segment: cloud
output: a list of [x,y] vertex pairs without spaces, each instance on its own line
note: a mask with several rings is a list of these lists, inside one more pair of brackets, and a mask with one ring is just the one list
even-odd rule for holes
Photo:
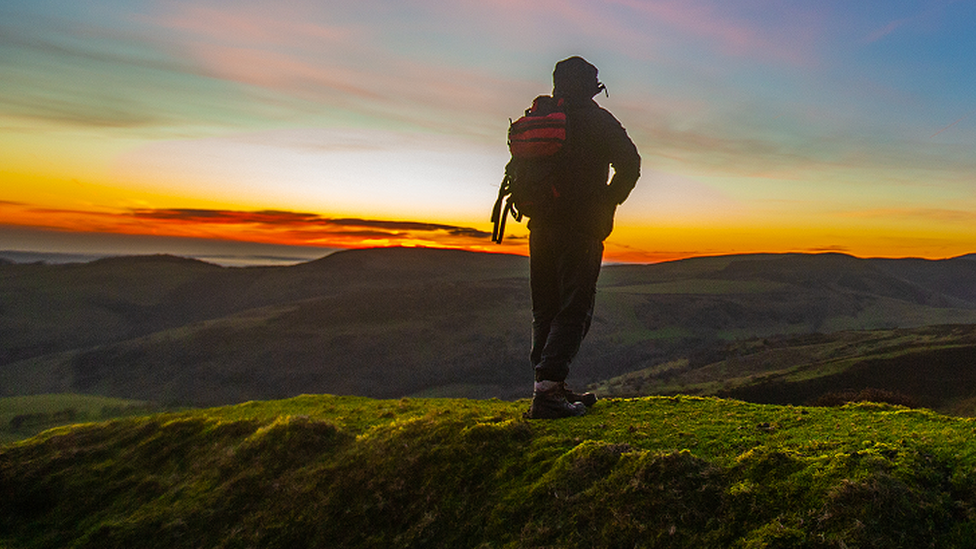
[[360,218],[331,218],[312,213],[278,210],[259,210],[253,211],[222,209],[171,208],[145,208],[111,211],[98,211],[42,207],[13,203],[5,214],[10,224],[21,226],[82,233],[103,233],[189,237],[288,245],[345,248],[372,246],[408,245],[438,247],[448,247],[494,251],[523,252],[524,240],[512,236],[502,247],[490,242],[491,233],[473,227],[416,221]]
[[849,211],[838,214],[844,217],[867,219],[897,220],[927,224],[953,224],[961,226],[971,226],[976,216],[971,210],[951,209],[952,208],[917,207],[915,208],[883,208]]
[[256,44],[272,46],[289,45],[302,45],[306,47],[340,47],[354,40],[364,39],[367,32],[364,28],[314,22],[300,3],[240,4],[233,10],[215,8],[199,4],[174,2],[167,4],[169,11],[154,18],[142,16],[135,19],[144,22],[162,23],[169,28],[195,34],[204,34],[226,42]]
[[[0,88],[0,105],[5,113],[81,125],[124,127],[143,125],[153,118],[126,101],[108,101],[109,97],[96,97],[91,91],[90,80],[75,77],[81,72],[103,69],[107,66],[133,66],[144,65],[145,61],[117,53],[124,48],[102,48],[105,42],[79,40],[80,35],[92,29],[54,17],[25,18],[13,13],[0,19],[0,43],[6,54],[0,61],[4,76],[4,86]],[[105,89],[105,96],[113,95]]]
[[[132,209],[129,214],[134,218],[187,223],[266,225],[276,227],[357,227],[386,230],[388,234],[404,231],[427,232],[437,232],[481,238],[489,237],[490,233],[467,227],[422,222],[350,218],[329,218],[310,213],[274,210],[245,211],[183,208],[173,209]],[[118,214],[124,217],[128,214]]]
[[939,0],[932,2],[923,2],[918,4],[923,8],[908,16],[893,20],[869,33],[861,41],[870,44],[883,39],[895,33],[901,29],[908,28],[915,30],[923,29],[929,32],[936,32],[940,26],[940,21],[948,16],[950,4],[960,3],[959,0]]
[[200,223],[289,225],[313,223],[322,221],[322,218],[315,214],[271,210],[251,211],[218,210],[206,209],[140,209],[130,210],[133,218]]
[[795,5],[781,7],[774,3],[759,2],[760,6],[753,6],[754,1],[739,7],[746,11],[755,8],[763,15],[757,17],[753,14],[747,17],[737,16],[736,5],[725,2],[671,0],[611,0],[615,4],[625,6],[641,16],[649,24],[668,28],[683,36],[682,43],[697,42],[707,44],[721,57],[731,56],[783,61],[798,65],[808,65],[813,63],[813,44],[820,24],[814,10],[802,11]]
[[852,249],[848,246],[838,245],[829,245],[827,246],[811,247],[804,250],[804,252],[809,253],[851,253]]
[[[450,21],[437,5],[421,6],[419,11],[431,15],[405,21],[385,13],[397,9],[374,2],[372,9],[352,9],[334,3],[299,2],[283,4],[250,3],[229,10],[181,2],[168,3],[162,11],[140,18],[140,22],[172,37],[174,50],[193,60],[209,77],[259,87],[276,94],[304,101],[310,110],[372,118],[393,124],[488,135],[497,131],[492,122],[500,112],[507,112],[507,94],[501,93],[523,85],[516,80],[479,67],[476,61],[451,62],[442,58],[455,47],[435,41],[447,39],[435,33],[457,33],[473,21]],[[482,42],[486,34],[461,32],[455,39]],[[423,32],[424,25],[435,25],[430,34]]]
[[57,16],[13,14],[0,18],[0,48],[5,52],[0,58],[0,70],[3,74],[4,85],[0,87],[0,113],[23,119],[39,120],[60,125],[115,129],[134,129],[202,126],[217,120],[227,120],[240,103],[232,96],[213,97],[214,83],[200,79],[201,72],[189,58],[168,54],[153,38],[136,30],[113,27],[113,21],[101,20],[91,23]]
[[38,119],[75,126],[107,128],[140,128],[163,124],[168,118],[144,109],[144,105],[121,98],[99,97],[48,97],[33,95],[24,95],[17,97],[4,98],[6,112],[19,116]]
[[873,43],[891,34],[901,27],[910,22],[911,18],[906,18],[893,21],[882,27],[868,34],[863,40],[864,43]]
[[790,112],[774,117],[755,106],[742,105],[738,112],[709,112],[709,106],[698,107],[692,102],[664,102],[644,108],[636,104],[626,119],[628,130],[637,143],[648,165],[688,174],[727,178],[749,178],[758,184],[767,184],[777,180],[796,189],[812,185],[824,188],[841,183],[846,186],[886,189],[932,185],[961,188],[971,182],[976,165],[970,146],[930,138],[951,133],[976,110],[968,113],[934,134],[928,128],[909,135],[904,124],[894,128],[863,127],[853,124],[851,118],[839,119],[843,113]]
[[930,136],[930,138],[933,138],[944,132],[948,130],[963,120],[967,118],[974,113],[976,113],[976,110],[972,110],[948,125],[939,130]]
[[350,218],[329,218],[310,213],[273,210],[247,211],[200,209],[135,209],[127,213],[115,214],[119,217],[183,224],[198,224],[210,226],[230,225],[263,227],[271,231],[287,231],[294,236],[299,236],[309,240],[333,237],[359,237],[399,239],[415,239],[419,237],[436,238],[443,236],[480,240],[488,239],[492,234],[475,228],[443,224],[409,221]]
[[418,222],[357,219],[330,219],[326,222],[330,225],[377,228],[395,231],[410,231],[433,232],[441,231],[456,236],[465,236],[475,238],[484,238],[491,237],[490,233],[467,227],[462,227],[449,225]]
[[606,246],[605,261],[612,263],[658,263],[668,261],[673,261],[679,259],[712,254],[700,251],[684,250],[648,250],[638,247],[630,245],[626,245],[612,239],[606,242]]

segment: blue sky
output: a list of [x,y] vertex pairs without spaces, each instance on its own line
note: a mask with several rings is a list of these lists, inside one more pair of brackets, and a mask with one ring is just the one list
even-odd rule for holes
[[[621,120],[641,150],[645,168],[638,188],[618,212],[618,229],[608,242],[608,256],[640,262],[714,253],[838,250],[860,255],[945,257],[973,251],[976,202],[975,2],[567,1],[518,2],[428,1],[289,2],[98,1],[0,2],[0,190],[0,225],[76,234],[149,234],[333,247],[404,244],[490,249],[487,216],[506,159],[505,130],[536,95],[549,92],[552,64],[570,55],[581,54],[599,67],[610,96],[597,99]],[[510,223],[512,251],[523,250],[525,227]],[[183,211],[181,218],[146,213]],[[248,212],[281,212],[281,216],[252,216]]]

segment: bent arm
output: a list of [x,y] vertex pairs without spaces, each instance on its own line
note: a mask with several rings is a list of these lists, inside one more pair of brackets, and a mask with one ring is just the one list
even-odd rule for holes
[[636,147],[622,126],[618,122],[614,137],[611,141],[611,164],[614,174],[608,186],[608,196],[616,204],[620,204],[625,201],[635,186],[640,176],[640,169],[641,159]]

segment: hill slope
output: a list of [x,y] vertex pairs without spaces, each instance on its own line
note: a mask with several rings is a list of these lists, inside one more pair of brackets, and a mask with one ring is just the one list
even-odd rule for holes
[[525,402],[408,399],[389,401],[305,395],[292,399],[62,428],[0,450],[0,543],[11,549],[77,547],[289,547],[689,547],[964,547],[976,544],[976,452],[973,422],[914,410],[863,404],[839,409],[784,407],[688,397],[604,401],[581,419],[531,423],[520,418]]
[[956,415],[976,415],[976,325],[942,325],[910,329],[877,330],[750,339],[729,344],[721,353],[721,359],[696,363],[683,359],[635,371],[597,384],[592,390],[604,396],[634,396],[654,394],[685,394],[730,397],[761,403],[790,404],[812,404],[826,396],[870,390],[883,391],[902,401]]
[[[76,392],[165,403],[211,405],[292,396],[303,392],[353,394],[383,398],[405,396],[524,397],[532,377],[527,361],[530,318],[526,257],[422,249],[376,249],[340,252],[317,261],[289,267],[229,268],[165,256],[108,259],[80,265],[0,265],[0,395]],[[976,324],[976,261],[866,260],[835,254],[789,254],[699,258],[656,265],[607,266],[602,273],[594,325],[573,368],[571,382],[580,386],[683,359],[700,366],[720,359],[729,342],[777,335],[950,324]]]

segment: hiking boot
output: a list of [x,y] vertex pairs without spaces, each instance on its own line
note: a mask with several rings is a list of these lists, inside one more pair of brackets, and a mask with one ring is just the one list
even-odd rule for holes
[[580,402],[570,402],[565,394],[564,383],[549,381],[536,382],[529,411],[523,415],[528,419],[553,419],[583,416],[586,412],[586,406]]
[[577,402],[584,404],[588,408],[593,406],[597,401],[597,396],[590,392],[580,393],[576,393],[563,382],[562,385],[562,390],[567,400],[572,403]]

